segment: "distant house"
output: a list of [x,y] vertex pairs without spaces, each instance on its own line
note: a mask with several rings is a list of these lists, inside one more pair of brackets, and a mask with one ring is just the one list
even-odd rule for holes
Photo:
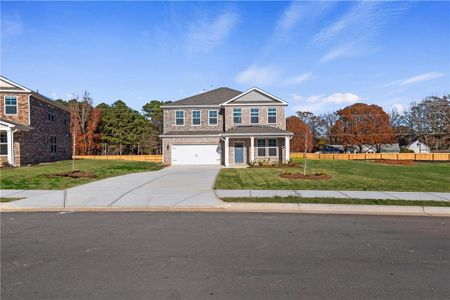
[[414,153],[430,153],[431,151],[429,146],[428,146],[424,143],[418,140],[415,140],[407,146],[408,149],[414,151]]
[[[398,143],[395,143],[391,144],[382,144],[381,147],[381,153],[398,153],[400,152],[400,148]],[[370,145],[364,145],[362,148],[362,153],[377,153],[377,151],[376,146]]]
[[0,165],[7,164],[17,166],[45,162],[67,159],[70,159],[72,155],[72,146],[70,130],[70,113],[67,108],[44,96],[6,78],[0,75]]

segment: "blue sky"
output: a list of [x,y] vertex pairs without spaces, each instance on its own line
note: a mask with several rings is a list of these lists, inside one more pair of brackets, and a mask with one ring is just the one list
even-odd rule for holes
[[289,113],[293,114],[296,110],[308,110],[318,113],[331,111],[356,102],[375,103],[388,110],[395,106],[401,110],[411,102],[429,95],[441,95],[450,91],[450,2],[444,2],[169,2],[1,2],[1,73],[13,80],[50,97],[66,99],[87,89],[96,103],[123,100],[136,109],[151,99],[174,100],[221,86],[229,86],[243,91],[253,86],[257,86],[289,102]]

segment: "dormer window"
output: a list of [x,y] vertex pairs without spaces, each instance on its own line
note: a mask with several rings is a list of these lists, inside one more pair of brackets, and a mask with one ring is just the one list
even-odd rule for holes
[[255,124],[259,123],[259,109],[257,108],[252,108],[251,111],[251,123]]
[[184,124],[184,117],[185,119],[184,111],[176,111],[175,114],[175,122],[177,126],[183,126]]
[[17,96],[5,96],[4,99],[4,113],[7,115],[16,115],[18,110]]
[[201,124],[201,111],[197,110],[193,110],[192,113],[192,125],[195,126],[200,126]]

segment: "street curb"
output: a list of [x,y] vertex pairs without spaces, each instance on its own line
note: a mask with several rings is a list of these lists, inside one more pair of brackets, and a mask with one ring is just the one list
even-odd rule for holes
[[132,207],[128,208],[122,207],[76,207],[28,208],[19,208],[7,203],[0,204],[0,212],[103,212],[135,212],[144,211],[155,212],[159,211],[174,212],[246,212],[273,213],[293,213],[316,214],[333,214],[356,215],[389,215],[414,216],[450,217],[450,207],[404,206],[374,205],[353,205],[331,204],[313,204],[291,203],[243,203],[236,202],[232,203],[225,203],[219,206],[213,207],[148,207]]

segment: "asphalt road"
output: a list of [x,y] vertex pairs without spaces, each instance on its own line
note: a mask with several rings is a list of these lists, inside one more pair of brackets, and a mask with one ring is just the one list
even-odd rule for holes
[[335,216],[327,215],[225,213],[104,212],[100,213],[1,213],[1,299],[8,299],[274,299],[450,299],[450,219],[421,217]]

